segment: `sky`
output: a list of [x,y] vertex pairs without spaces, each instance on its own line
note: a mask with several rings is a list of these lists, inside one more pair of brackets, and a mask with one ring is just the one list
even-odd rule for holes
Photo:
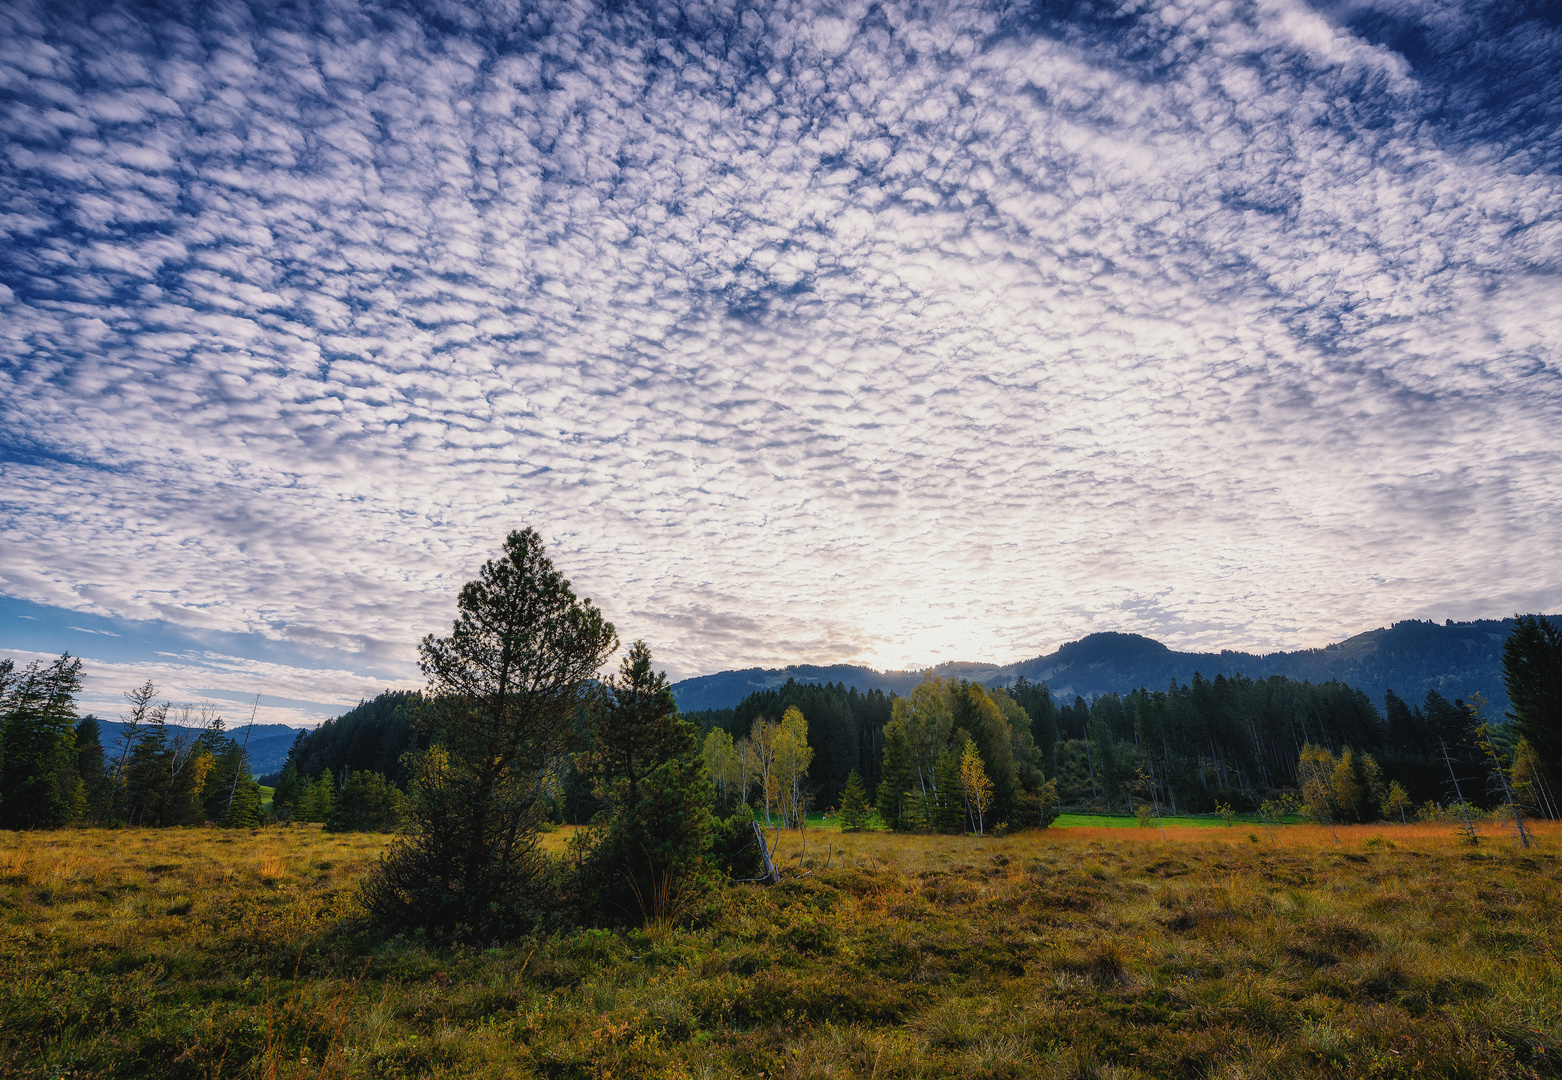
[[418,686],[417,641],[449,629],[456,593],[514,528],[534,527],[573,586],[677,678],[735,667],[848,662],[907,669],[950,660],[1018,661],[1098,630],[1136,631],[1182,648],[1310,648],[1402,618],[1467,619],[1562,607],[1562,16],[1554,4],[1450,0],[845,4],[326,3],[0,4],[0,653],[25,661],[67,650],[87,658],[88,700],[111,716],[122,691],[151,677],[170,697],[261,704],[262,720],[312,724],[387,686]]

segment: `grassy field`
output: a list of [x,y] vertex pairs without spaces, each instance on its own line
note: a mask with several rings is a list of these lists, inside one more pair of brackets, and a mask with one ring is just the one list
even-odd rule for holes
[[[781,854],[797,881],[725,889],[690,925],[561,934],[471,950],[379,939],[356,922],[355,887],[388,838],[299,827],[236,833],[213,829],[0,834],[0,1076],[295,1077],[1031,1077],[1518,1077],[1562,1075],[1562,830],[1546,827],[1529,853],[1496,833],[1472,850],[1441,826],[1324,828],[1293,826],[1268,834],[1240,825],[1232,829],[1079,827],[993,839],[815,832],[783,839]],[[546,838],[556,852],[569,838],[564,829]]]

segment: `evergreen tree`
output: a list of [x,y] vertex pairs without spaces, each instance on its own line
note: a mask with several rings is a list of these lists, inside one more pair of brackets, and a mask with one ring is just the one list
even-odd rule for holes
[[664,673],[654,672],[648,644],[637,640],[622,661],[618,674],[605,682],[592,712],[592,732],[597,749],[576,759],[609,809],[608,821],[581,835],[576,850],[580,903],[593,917],[612,921],[637,914],[649,919],[676,916],[710,884],[707,856],[711,843],[711,807],[714,797],[695,727],[679,715]]
[[906,798],[916,781],[911,763],[904,721],[894,719],[884,727],[882,758],[876,803],[881,818],[890,829],[903,830],[914,827],[917,823],[907,813]]
[[1551,779],[1562,777],[1562,629],[1536,615],[1518,616],[1503,648],[1504,683],[1510,705],[1508,714],[1516,734],[1527,741]]
[[1030,718],[1032,740],[1039,756],[1039,764],[1046,776],[1054,776],[1054,755],[1059,738],[1058,709],[1045,682],[1031,683],[1022,676],[1009,689],[1009,693]]
[[839,818],[840,826],[843,831],[857,831],[863,828],[868,822],[871,809],[868,804],[866,793],[859,774],[854,769],[849,772],[839,808]]
[[328,813],[324,817],[326,832],[390,832],[399,829],[404,822],[406,813],[405,800],[401,792],[381,774],[360,769],[350,775]]
[[172,757],[162,714],[152,715],[138,727],[119,767],[120,784],[115,793],[115,818],[131,826],[153,826],[161,824],[161,812],[172,771]]
[[323,823],[329,819],[334,809],[336,801],[336,782],[331,770],[326,768],[315,781],[304,789],[294,809],[293,820],[309,823]]
[[640,784],[654,767],[687,751],[693,738],[692,725],[677,719],[677,707],[664,675],[653,671],[649,646],[643,641],[636,641],[623,659],[618,674],[604,681],[592,709],[592,733],[597,749],[576,758],[581,773],[603,786],[603,794],[617,807],[635,806],[641,798]]
[[223,816],[218,821],[227,828],[255,828],[262,824],[262,815],[260,784],[246,771],[232,788],[217,788],[225,797],[225,808]]
[[290,760],[285,765],[273,789],[272,811],[282,820],[290,820],[293,816],[297,804],[307,783],[301,779],[296,764]]
[[959,759],[947,749],[943,749],[935,762],[933,772],[933,787],[930,799],[931,825],[938,833],[963,833],[965,811],[960,780]]
[[4,742],[0,770],[0,828],[17,829],[63,826],[75,822],[85,808],[86,790],[77,770],[75,696],[81,685],[81,661],[66,654],[47,667],[35,661],[18,676],[8,680],[5,699],[0,704],[0,741]]
[[411,828],[365,883],[365,901],[373,917],[390,926],[423,927],[466,940],[488,940],[534,926],[546,912],[544,869],[536,844],[554,778],[575,738],[577,713],[590,681],[618,643],[612,626],[588,600],[579,600],[545,555],[540,535],[530,529],[509,534],[500,559],[486,563],[478,579],[463,587],[451,636],[423,639],[420,665],[430,685],[414,721],[434,743],[417,769],[410,801]]
[[77,724],[75,737],[76,759],[76,771],[83,784],[84,806],[82,820],[96,824],[109,822],[112,812],[112,783],[106,768],[105,752],[101,742],[101,726],[96,716],[88,715]]
[[[952,714],[956,727],[964,730],[977,749],[991,790],[985,810],[996,820],[1013,820],[1019,791],[1012,730],[998,700],[978,684],[966,682],[954,689]],[[948,747],[958,758],[964,755],[965,745],[963,741]]]

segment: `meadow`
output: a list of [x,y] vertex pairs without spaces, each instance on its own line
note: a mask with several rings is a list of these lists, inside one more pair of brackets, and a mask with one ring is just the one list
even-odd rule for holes
[[[779,886],[729,886],[678,921],[662,919],[628,931],[573,929],[471,950],[378,936],[360,920],[355,889],[390,837],[323,833],[317,827],[0,832],[0,1075],[51,1077],[867,1077],[1525,1077],[1562,1075],[1562,827],[1544,826],[1528,852],[1497,830],[1471,848],[1444,825],[1275,828],[1236,827],[1058,828],[997,839],[812,831],[784,836],[779,853],[791,879]],[[567,828],[545,837],[550,850],[563,852]]]

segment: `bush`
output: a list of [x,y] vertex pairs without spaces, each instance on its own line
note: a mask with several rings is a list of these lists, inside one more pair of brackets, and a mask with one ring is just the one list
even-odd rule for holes
[[740,880],[759,877],[762,872],[762,859],[757,845],[754,841],[754,820],[752,808],[746,803],[739,806],[729,818],[712,818],[710,861],[715,869],[729,878]]

